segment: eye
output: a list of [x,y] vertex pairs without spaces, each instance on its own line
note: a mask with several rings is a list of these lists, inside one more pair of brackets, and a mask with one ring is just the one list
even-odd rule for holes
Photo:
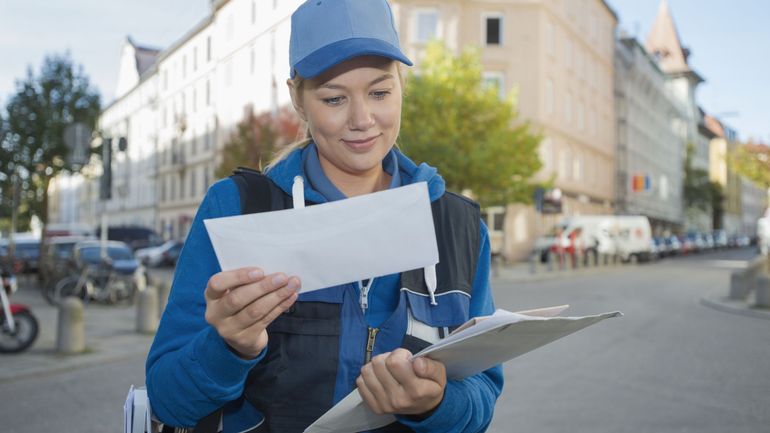
[[369,94],[377,100],[381,100],[391,93],[389,90],[377,90],[379,91],[374,91]]
[[337,97],[322,98],[322,101],[327,105],[332,106],[336,106],[341,105],[344,101],[344,97],[340,96],[335,96]]

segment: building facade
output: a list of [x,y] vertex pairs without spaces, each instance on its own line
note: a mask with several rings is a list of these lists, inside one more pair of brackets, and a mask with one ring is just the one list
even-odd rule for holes
[[[107,213],[110,225],[139,225],[154,227],[164,238],[184,238],[189,230],[197,207],[215,176],[220,150],[248,109],[256,112],[273,111],[290,102],[285,80],[289,77],[288,52],[291,14],[302,0],[211,0],[210,14],[169,47],[161,51],[138,46],[129,37],[123,48],[115,100],[103,110],[97,124],[104,137],[113,137],[112,197],[105,202],[98,202],[100,168],[98,159],[86,172],[93,174],[59,179],[52,189],[57,204],[74,197],[90,202],[79,208],[93,211],[77,213],[60,205],[52,214],[56,222],[84,222],[96,226],[101,213]],[[126,149],[118,148],[119,137],[126,138]]]
[[536,180],[554,179],[555,186],[564,192],[563,214],[538,218],[532,206],[507,205],[504,227],[503,255],[510,260],[520,259],[529,253],[533,240],[563,215],[612,213],[615,196],[614,168],[615,164],[615,119],[613,89],[614,34],[618,18],[604,1],[567,2],[551,0],[458,1],[416,0],[392,0],[394,14],[403,47],[419,71],[419,60],[426,43],[432,39],[439,39],[457,53],[468,45],[480,47],[485,80],[497,83],[503,91],[517,91],[519,115],[544,136],[539,152],[544,166]]
[[[693,147],[692,167],[709,172],[709,145],[711,137],[703,126],[703,117],[696,101],[696,92],[698,85],[705,80],[689,65],[688,60],[691,51],[684,47],[680,40],[667,0],[661,0],[657,15],[645,45],[646,49],[658,63],[660,67],[668,76],[668,84],[672,94],[684,108],[686,133],[685,146],[682,150],[683,156],[687,151],[687,146]],[[684,224],[686,230],[710,230],[712,224],[710,212],[693,207],[684,209]]]
[[615,90],[617,122],[616,213],[644,215],[649,217],[655,235],[680,231],[684,221],[682,202],[683,154],[686,139],[685,108],[678,99],[671,95],[667,77],[652,58],[635,38],[621,36],[616,43],[615,66]]

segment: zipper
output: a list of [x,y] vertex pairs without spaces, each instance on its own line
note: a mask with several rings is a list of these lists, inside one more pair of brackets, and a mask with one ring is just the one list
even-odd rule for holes
[[374,278],[370,278],[366,283],[367,284],[362,284],[362,282],[359,282],[360,298],[360,305],[364,314],[368,308],[368,294],[373,283]]
[[371,360],[375,342],[377,334],[380,330],[377,328],[368,327],[368,335],[365,354],[365,360],[364,364],[369,363]]

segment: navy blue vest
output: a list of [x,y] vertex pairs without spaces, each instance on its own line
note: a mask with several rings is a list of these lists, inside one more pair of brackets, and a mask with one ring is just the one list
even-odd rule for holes
[[[359,303],[357,285],[347,284],[301,295],[297,302],[268,327],[269,341],[266,357],[249,373],[244,393],[246,399],[266,418],[253,432],[300,433],[355,387],[354,381],[365,361],[367,343],[371,343],[372,330],[368,329]],[[440,260],[436,267],[437,281],[436,297],[437,305],[431,305],[422,268],[401,273],[399,305],[393,313],[375,332],[373,353],[377,354],[403,347],[415,353],[443,337],[454,328],[468,320],[468,313],[480,242],[480,216],[477,204],[458,195],[447,193],[431,204]],[[291,198],[260,173],[240,169],[232,176],[241,192],[242,214],[291,208]],[[412,430],[401,424],[395,423],[377,432],[407,432]]]

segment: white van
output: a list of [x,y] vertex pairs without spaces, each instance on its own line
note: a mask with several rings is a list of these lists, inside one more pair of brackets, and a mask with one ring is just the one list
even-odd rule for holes
[[541,247],[548,241],[553,245],[559,245],[566,250],[570,247],[572,237],[577,247],[584,250],[588,255],[603,254],[618,254],[623,261],[645,261],[651,258],[652,234],[651,227],[647,217],[638,215],[586,215],[563,218],[554,228],[549,237],[540,239],[535,243]]

